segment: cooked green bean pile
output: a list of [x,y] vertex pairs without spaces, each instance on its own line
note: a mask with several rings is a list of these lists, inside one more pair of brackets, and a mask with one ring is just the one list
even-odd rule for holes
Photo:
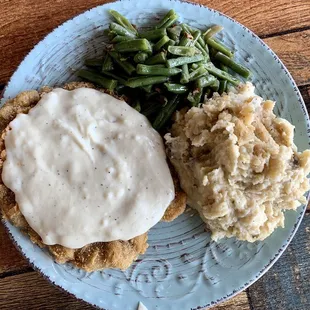
[[113,91],[119,96],[123,96],[129,104],[149,118],[155,129],[160,130],[166,125],[175,110],[185,106],[198,106],[204,97],[211,97],[214,92],[222,93],[227,91],[229,84],[238,85],[241,81],[231,74],[236,73],[245,78],[250,77],[250,72],[247,68],[233,60],[233,52],[213,36],[222,30],[221,26],[216,25],[202,31],[183,23],[177,23],[178,16],[174,10],[170,10],[156,26],[149,30],[140,32],[123,16],[116,11],[110,10],[109,12],[114,19],[106,33],[111,43],[111,47],[106,50],[104,59],[89,59],[84,62],[88,69],[83,69],[78,72],[78,76],[108,90]]

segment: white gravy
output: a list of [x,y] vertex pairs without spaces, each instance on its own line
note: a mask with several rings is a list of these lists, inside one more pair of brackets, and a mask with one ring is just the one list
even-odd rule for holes
[[39,234],[45,244],[49,245],[58,244],[71,248],[79,248],[93,242],[106,242],[116,240],[127,240],[144,233],[158,222],[174,197],[174,188],[172,178],[166,160],[162,138],[151,126],[146,118],[124,102],[94,89],[82,88],[70,91],[58,88],[43,96],[39,103],[27,114],[19,114],[10,124],[10,129],[5,138],[7,158],[4,163],[2,177],[4,184],[15,193],[16,201],[30,226]]

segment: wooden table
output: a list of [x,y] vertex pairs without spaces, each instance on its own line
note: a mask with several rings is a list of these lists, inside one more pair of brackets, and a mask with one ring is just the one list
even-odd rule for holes
[[[289,69],[297,83],[307,105],[310,110],[310,0],[276,0],[272,1],[260,0],[220,0],[216,1],[206,0],[200,0],[199,3],[221,11],[245,25],[261,37],[278,55]],[[0,84],[2,88],[7,82],[19,63],[32,47],[54,28],[73,16],[97,5],[107,2],[103,0],[47,0],[43,1],[33,0],[0,0]],[[307,213],[295,238],[284,254],[266,275],[245,291],[228,301],[212,309],[253,310],[306,310],[310,309],[310,213]],[[30,267],[28,263],[14,247],[0,222],[0,309],[94,309],[91,306],[70,296],[51,285]]]

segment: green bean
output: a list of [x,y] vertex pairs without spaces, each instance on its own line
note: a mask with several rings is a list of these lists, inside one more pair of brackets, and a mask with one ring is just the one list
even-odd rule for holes
[[222,93],[226,92],[227,86],[227,80],[220,80],[219,85],[218,93],[220,94],[224,94]]
[[208,56],[208,54],[205,48],[202,47],[204,46],[201,46],[199,42],[195,42],[197,43],[195,45],[198,50],[206,57]]
[[133,38],[137,37],[135,35],[135,34],[130,31],[126,28],[116,23],[112,22],[109,27],[110,31],[118,35],[125,36]]
[[112,90],[117,86],[117,82],[116,80],[108,79],[99,74],[95,72],[83,69],[82,69],[77,72],[77,74],[78,76],[89,81],[94,83],[102,87],[107,89]]
[[164,65],[166,64],[155,64],[153,65],[146,65],[147,67],[160,68],[168,68]]
[[175,46],[176,45],[176,41],[175,41],[171,39],[170,39],[168,43],[163,47],[166,49],[168,49],[169,46]]
[[164,84],[169,92],[177,94],[182,94],[187,92],[188,90],[187,86],[181,84],[171,83],[164,83]]
[[210,88],[207,88],[205,92],[205,98],[209,98],[210,95],[212,91]]
[[204,34],[203,34],[205,41],[206,41],[213,36],[224,29],[222,26],[218,25],[215,25],[206,30]]
[[114,47],[115,50],[122,53],[123,52],[135,52],[142,51],[150,53],[152,52],[152,48],[150,44],[147,39],[133,39],[133,40],[117,43]]
[[[184,39],[184,36],[183,39],[182,44],[186,44],[186,46],[193,46],[193,45],[205,56],[209,55],[208,54],[206,50],[207,49],[202,48],[206,45],[201,37],[201,33],[200,30],[195,30],[186,24],[182,24],[182,28],[186,31],[185,34],[186,34]],[[192,40],[189,39],[190,34],[192,36]]]
[[187,32],[191,33],[193,36],[193,37],[195,36],[195,32],[199,32],[199,36],[197,40],[202,47],[203,45],[204,47],[205,43],[202,37],[201,36],[201,31],[198,29],[192,27],[187,24],[181,24],[186,26],[183,28],[185,28]]
[[[206,51],[208,55],[209,56],[210,52],[209,52],[209,48],[207,44],[202,45]],[[209,57],[209,58],[211,58]]]
[[184,23],[183,24],[182,22],[181,27],[184,33],[187,33],[192,35],[192,32],[189,26],[190,25],[188,25]]
[[148,76],[146,77],[142,77],[132,78],[127,81],[126,84],[128,87],[135,88],[150,85],[163,83],[168,81],[169,79],[169,77],[165,76]]
[[102,66],[103,60],[101,59],[86,59],[84,62],[85,65],[89,67],[100,67]]
[[218,51],[212,47],[210,47],[209,52],[211,58],[214,59],[215,56]]
[[207,70],[202,66],[200,66],[189,74],[189,81],[193,81],[196,80],[201,77],[207,73]]
[[221,79],[226,80],[230,82],[234,85],[239,85],[241,81],[231,75],[227,72],[224,71],[217,68],[211,63],[207,63],[203,65],[208,71],[208,72],[217,77]]
[[182,72],[182,70],[177,68],[165,68],[156,66],[148,65],[138,64],[136,68],[136,70],[137,74],[144,75],[151,75],[155,76],[159,75],[166,76],[171,76],[176,75]]
[[[209,48],[209,53],[212,59],[213,59],[218,51],[216,50],[212,47]],[[206,46],[208,46],[207,44]]]
[[174,55],[181,56],[192,56],[196,54],[197,54],[197,52],[196,48],[192,47],[182,46],[169,46],[168,48],[168,52]]
[[102,74],[112,78],[116,80],[120,83],[124,85],[125,85],[128,79],[128,77],[123,75],[118,75],[114,74],[109,71],[102,71]]
[[221,63],[230,68],[234,71],[240,75],[245,78],[248,78],[251,74],[250,70],[247,68],[238,63],[237,63],[233,60],[225,55],[219,52],[215,55],[215,59],[219,61]]
[[216,78],[212,75],[205,75],[201,77],[196,80],[196,84],[198,88],[204,88],[211,85],[212,84],[216,81]]
[[187,64],[192,63],[203,60],[204,59],[203,55],[199,54],[196,55],[192,56],[190,56],[180,57],[167,60],[166,65],[167,63],[167,67],[171,68],[173,67],[182,66],[183,64]]
[[223,63],[219,63],[219,68],[224,71],[227,72],[228,72],[228,70],[227,65],[226,67]]
[[158,130],[162,129],[169,120],[177,108],[178,105],[180,101],[180,99],[179,95],[174,95],[170,101],[164,106],[163,106],[161,110],[155,119],[153,123],[153,125],[154,129],[160,131]]
[[198,42],[201,46],[205,46],[206,45],[205,42],[201,36],[201,32],[200,35],[197,41],[197,44]]
[[201,35],[198,40],[198,42],[201,46],[205,46],[206,44],[203,38],[202,37]]
[[173,26],[175,27],[168,28],[167,31],[168,36],[173,40],[177,42],[181,41],[180,40],[180,37],[182,29],[180,26]]
[[[221,93],[227,92],[228,84],[229,84],[227,80],[220,80],[219,91],[218,89],[219,94],[223,94]],[[226,72],[228,72],[228,68],[224,65],[221,63],[220,62],[219,67],[220,69]]]
[[109,29],[105,29],[103,32],[108,38],[110,41],[115,37],[115,33],[111,32]]
[[139,52],[136,54],[135,55],[133,59],[136,63],[143,63],[147,60],[149,56],[148,53],[143,52]]
[[192,63],[190,67],[191,67],[192,70],[194,70],[198,68],[199,66],[199,64],[197,63]]
[[127,41],[132,40],[132,37],[120,35],[116,35],[111,41],[113,43],[117,43]]
[[166,35],[164,36],[154,45],[153,50],[155,51],[159,51],[164,45],[170,41],[170,38]]
[[112,10],[109,10],[109,13],[113,16],[117,23],[121,25],[122,26],[135,34],[137,34],[137,31],[133,26],[126,18],[116,11]]
[[174,19],[176,17],[175,21],[178,17],[175,11],[171,9],[163,18],[155,28],[158,29],[164,28],[166,23],[168,22],[172,19]]
[[201,32],[199,31],[195,31],[193,34],[193,45],[196,45],[196,43],[199,43],[199,39],[201,36]]
[[196,69],[201,66],[205,64],[206,63],[204,59],[203,61],[201,61],[191,64],[191,68],[194,69]]
[[[199,106],[203,96],[210,96],[217,91],[221,94],[227,91],[229,83],[236,86],[241,82],[228,72],[228,67],[242,76],[247,78],[250,74],[249,70],[232,59],[233,52],[213,36],[223,28],[219,26],[212,26],[204,32],[194,27],[183,23],[176,25],[177,15],[174,10],[170,10],[158,23],[156,27],[150,27],[148,31],[138,33],[135,27],[123,16],[115,11],[109,10],[114,19],[106,33],[109,38],[109,42],[113,44],[104,59],[86,60],[84,64],[95,70],[82,70],[79,75],[83,78],[103,87],[107,86],[116,92],[128,96],[131,106],[147,116],[153,124],[156,129],[163,128],[177,107],[182,98],[187,98],[188,105]],[[180,95],[177,99],[169,97],[173,95]]]
[[103,62],[101,70],[104,71],[112,71],[114,68],[111,56],[108,53],[105,57],[104,62]]
[[167,35],[166,29],[152,29],[154,30],[145,31],[147,32],[140,33],[140,37],[144,38],[150,41],[153,41],[161,38],[166,35]]
[[183,84],[187,84],[189,81],[189,73],[188,64],[184,64],[183,66],[182,64],[182,73],[180,81]]
[[227,56],[230,57],[234,56],[233,55],[233,53],[224,45],[216,39],[212,38],[210,38],[206,40],[206,42],[207,44],[212,47],[216,50],[221,52]]
[[167,59],[166,57],[167,53],[163,51],[149,58],[145,61],[145,64],[150,65],[157,64],[161,64],[166,63]]
[[219,90],[220,82],[220,81],[216,79],[210,86],[211,89],[215,92],[217,92]]
[[187,97],[188,101],[190,102],[193,107],[197,107],[199,104],[200,103],[203,91],[202,87],[197,89],[193,90],[195,91],[189,92],[189,93]]
[[204,56],[205,57],[204,62],[206,62],[210,61],[210,59],[208,45],[206,45],[203,41],[201,45],[201,43],[197,41],[195,44],[195,46]]
[[132,75],[135,70],[135,68],[130,62],[126,61],[122,61],[121,59],[121,55],[118,53],[113,51],[109,53],[111,54],[110,55],[113,59],[128,75]]
[[142,109],[141,113],[145,116],[148,117],[149,117],[156,113],[161,109],[162,105],[158,103],[154,103],[150,104],[150,105],[145,108],[147,109]]
[[191,34],[187,32],[184,32],[183,36],[180,41],[179,44],[181,46],[191,46],[193,41],[193,38]]
[[175,23],[178,18],[178,15],[175,15],[171,16],[171,18],[163,24],[161,28],[167,28],[171,26]]

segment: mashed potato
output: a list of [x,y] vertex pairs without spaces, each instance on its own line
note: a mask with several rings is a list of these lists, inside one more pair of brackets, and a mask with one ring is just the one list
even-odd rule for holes
[[184,109],[176,113],[175,120],[170,133],[165,136],[168,155],[180,178],[181,186],[188,196],[188,204],[199,211],[200,215],[212,233],[212,238],[216,240],[225,237],[234,237],[252,242],[265,239],[279,226],[284,227],[284,210],[295,209],[301,204],[306,202],[304,195],[309,189],[309,182],[307,176],[310,171],[310,149],[299,154],[293,142],[294,126],[287,121],[275,116],[273,112],[274,102],[267,100],[265,101],[254,93],[254,86],[248,83],[239,87],[238,92],[222,96],[216,95],[199,108],[194,107],[189,110]]

